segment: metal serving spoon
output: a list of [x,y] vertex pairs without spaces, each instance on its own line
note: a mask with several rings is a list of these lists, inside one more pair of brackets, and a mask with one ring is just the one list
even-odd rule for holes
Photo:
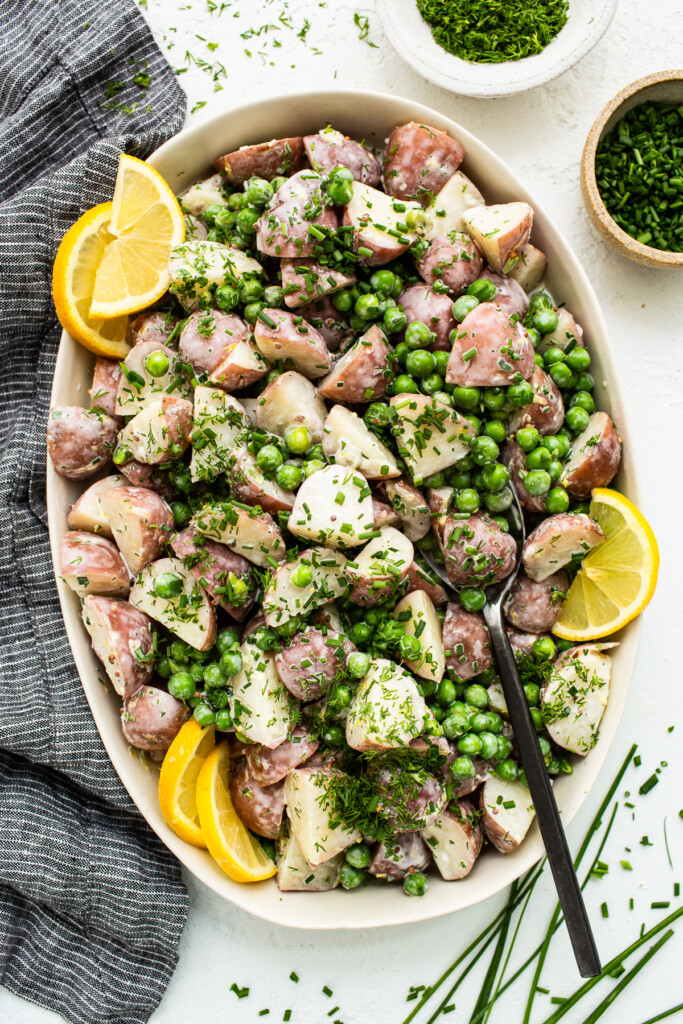
[[[483,614],[489,633],[493,653],[503,688],[510,718],[556,888],[578,967],[582,977],[595,977],[602,973],[599,956],[539,743],[504,622],[503,604],[519,573],[526,534],[523,513],[516,493],[512,487],[513,503],[510,509],[518,537],[517,559],[514,571],[501,582],[486,588],[486,603]],[[437,563],[429,552],[420,548],[421,554],[452,596],[456,594],[443,566]]]

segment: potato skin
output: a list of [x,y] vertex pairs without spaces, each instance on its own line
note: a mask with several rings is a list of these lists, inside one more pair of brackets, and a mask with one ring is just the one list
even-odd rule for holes
[[374,848],[372,859],[368,871],[372,876],[394,880],[402,880],[410,874],[419,871],[424,871],[428,868],[431,861],[428,846],[416,832],[408,832],[397,835],[392,843],[381,842]]
[[150,341],[167,344],[169,338],[178,322],[178,318],[161,311],[148,311],[140,314],[131,321],[129,325],[130,340],[133,346],[145,341]]
[[387,142],[383,171],[384,191],[397,198],[410,198],[425,199],[428,193],[437,193],[458,169],[465,155],[465,150],[462,144],[442,131],[416,122],[409,122],[392,129]]
[[119,467],[122,475],[133,487],[140,487],[151,491],[169,500],[175,500],[177,493],[171,482],[168,472],[161,471],[157,466],[131,459]]
[[91,408],[101,410],[107,415],[118,421],[116,413],[116,396],[119,382],[123,373],[119,361],[98,357],[95,364],[92,383],[89,393],[91,400]]
[[189,715],[189,711],[182,702],[171,696],[167,691],[151,686],[142,686],[133,695],[125,699],[121,714],[121,722],[124,735],[130,744],[139,749],[148,751],[167,750]]
[[104,537],[85,531],[69,531],[63,537],[61,547],[61,575],[72,589],[81,595],[98,593],[124,597],[129,593],[130,587],[129,573],[124,561],[115,545]]
[[509,441],[502,449],[502,462],[510,470],[510,481],[516,492],[523,510],[527,513],[544,513],[546,505],[545,495],[537,496],[530,495],[523,483],[523,476],[526,471],[525,466],[525,453],[516,441]]
[[332,268],[323,266],[312,258],[288,258],[281,260],[281,274],[282,286],[285,290],[285,305],[291,309],[308,304],[319,298],[355,284],[357,279],[354,274],[346,274]]
[[229,785],[232,802],[241,821],[253,832],[267,838],[275,838],[281,833],[284,810],[284,783],[280,782],[266,786],[260,786],[251,774],[246,760],[242,760],[231,775]]
[[185,322],[180,337],[179,345],[180,355],[183,361],[191,363],[197,373],[204,372],[211,374],[227,359],[234,344],[247,339],[250,334],[246,322],[236,315],[224,313],[216,309],[205,311],[198,311],[190,315]]
[[276,653],[275,660],[277,671],[284,685],[294,697],[305,702],[318,699],[329,689],[335,677],[343,667],[347,656],[355,651],[355,645],[332,629],[322,629],[307,627],[304,631],[294,634],[289,643]]
[[478,279],[483,268],[483,261],[472,240],[462,232],[451,231],[447,234],[435,236],[426,255],[416,263],[419,274],[428,285],[433,286],[437,280],[447,286],[453,299],[458,298],[466,287]]
[[589,497],[594,488],[607,486],[611,481],[617,472],[621,458],[621,439],[609,415],[603,412],[597,412],[592,415],[588,426],[574,441],[565,466],[562,481],[569,492],[576,497]]
[[287,511],[291,512],[294,507],[295,495],[290,492],[286,492],[277,485],[274,480],[267,480],[257,465],[253,456],[246,450],[237,460],[230,474],[231,485],[237,498],[253,506],[258,505],[265,511],[276,516],[279,511]]
[[480,274],[478,280],[488,280],[497,287],[493,301],[510,315],[518,315],[519,319],[523,319],[527,314],[529,306],[529,299],[522,287],[512,277],[498,273],[490,267],[486,266]]
[[[338,225],[338,217],[321,191],[322,177],[310,171],[301,171],[289,177],[273,196],[256,225],[256,245],[259,251],[268,255],[287,258],[312,256],[319,241],[309,237],[309,227],[313,224],[319,227],[335,230]],[[305,217],[306,209],[311,204],[318,204],[322,209],[312,220]]]
[[338,166],[343,166],[352,171],[354,179],[375,188],[380,181],[381,171],[379,163],[372,153],[358,142],[335,131],[323,130],[316,134],[305,136],[303,140],[305,151],[311,165],[316,171],[327,174]]
[[115,446],[119,425],[117,421],[105,414],[75,406],[66,406],[53,408],[48,416],[47,433],[47,448],[55,470],[67,479],[78,480],[87,479],[108,464]]
[[350,333],[350,327],[347,319],[337,310],[329,296],[323,296],[300,307],[299,312],[315,329],[319,331],[324,340],[329,351],[333,353],[338,351]]
[[401,781],[402,769],[398,766],[384,767],[380,765],[375,772],[375,789],[380,798],[376,812],[398,832],[417,832],[432,825],[447,803],[447,796],[436,777],[431,775],[426,776],[424,783],[417,789],[418,782],[406,780],[405,784]]
[[[482,586],[501,581],[514,570],[517,545],[512,535],[503,533],[495,522],[486,514],[477,513],[465,519],[456,520],[449,516],[444,526],[442,547],[444,552],[446,569],[450,580],[455,585],[463,584]],[[476,548],[476,555],[470,554],[470,548]]]
[[173,518],[169,508],[160,496],[147,488],[128,486],[118,486],[104,492],[100,500],[114,534],[115,539],[129,567],[134,574],[158,558],[169,538],[173,527]]
[[493,662],[488,632],[482,614],[466,612],[460,605],[454,602],[448,602],[442,633],[442,637],[445,651],[450,651],[445,664],[462,680],[470,679],[489,668]]
[[[202,538],[196,529],[190,526],[171,539],[171,547],[177,556],[191,566],[191,570],[196,579],[201,582],[214,604],[219,605],[234,619],[239,622],[243,621],[249,613],[254,603],[257,591],[249,561],[226,546],[218,542]],[[218,588],[225,587],[229,573],[234,573],[236,577],[246,583],[249,589],[249,594],[245,603],[238,605],[232,604],[225,593],[218,592]]]
[[517,660],[524,656],[532,656],[533,652],[533,645],[537,639],[548,637],[547,633],[527,633],[510,627],[507,632],[513,651]]
[[[134,652],[139,648],[145,658],[153,651],[153,636],[151,619],[126,601],[118,600],[103,596],[87,596],[84,601],[83,619],[90,635],[94,652],[103,664],[116,690],[121,696],[129,697],[149,680],[154,670],[153,660],[141,661],[136,658]],[[96,628],[97,624],[101,624],[103,637]]]
[[328,375],[318,384],[318,392],[324,398],[330,401],[353,404],[370,402],[385,396],[393,365],[393,351],[382,331],[377,325],[372,325],[335,364]]
[[564,421],[565,410],[561,393],[548,374],[540,367],[536,365],[530,380],[534,395],[532,402],[514,411],[509,420],[508,430],[511,435],[521,428],[530,425],[535,427],[542,436],[555,434],[561,428]]
[[269,181],[278,176],[289,175],[301,169],[306,161],[302,137],[290,137],[243,147],[214,160],[213,167],[224,175],[229,184],[240,184],[253,176],[261,177]]
[[254,335],[257,346],[266,359],[271,361],[282,360],[286,369],[292,369],[309,378],[319,378],[329,372],[331,361],[327,347],[319,332],[293,311],[279,309],[264,309],[262,316],[267,316],[274,326],[270,327],[267,322],[259,318],[254,328]]
[[560,571],[548,577],[543,582],[535,582],[523,573],[519,574],[504,604],[504,613],[509,623],[518,630],[530,633],[540,633],[552,630],[561,609],[564,598],[570,584],[569,576],[566,572]]
[[267,748],[261,744],[247,744],[244,751],[249,771],[256,784],[263,786],[270,786],[284,779],[290,770],[308,761],[315,753],[318,748],[318,742],[311,737],[304,725],[298,725],[292,730],[291,737],[274,749]]
[[448,602],[448,597],[446,592],[442,585],[438,582],[436,577],[427,579],[425,575],[425,571],[414,561],[411,565],[408,572],[406,594],[419,590],[424,591],[430,598],[435,606],[442,606]]
[[457,325],[452,313],[453,299],[447,294],[439,294],[435,292],[427,285],[421,283],[408,286],[399,296],[398,303],[403,306],[408,324],[415,321],[420,321],[426,324],[435,336],[435,341],[428,347],[432,351],[451,351],[450,333]]
[[[513,382],[519,373],[524,380],[531,377],[535,365],[533,345],[524,326],[511,317],[502,307],[492,302],[484,302],[467,314],[460,326],[448,363],[446,378],[447,383],[465,386],[505,386]],[[475,355],[465,359],[472,351]]]

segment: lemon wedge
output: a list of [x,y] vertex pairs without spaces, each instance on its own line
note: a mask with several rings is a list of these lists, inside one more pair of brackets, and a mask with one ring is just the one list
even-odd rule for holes
[[166,753],[161,769],[159,783],[159,800],[162,813],[166,821],[178,836],[194,846],[206,848],[199,821],[196,800],[197,779],[202,765],[215,746],[215,731],[213,727],[203,728],[192,717],[182,727]]
[[109,226],[111,240],[106,246],[96,269],[90,312],[92,318],[111,319],[142,310],[160,298],[170,285],[168,258],[172,249],[184,240],[185,228],[183,215],[174,194],[161,175],[145,162],[123,153],[120,158]]
[[621,628],[640,614],[652,598],[657,582],[659,555],[657,541],[649,524],[629,499],[614,490],[599,488],[592,492],[590,515],[602,528],[606,539],[586,556],[570,588],[553,630],[558,637],[579,643],[604,637]]
[[55,260],[53,271],[53,297],[59,321],[66,331],[78,342],[99,356],[123,360],[131,349],[127,341],[127,315],[107,320],[91,316],[91,304],[97,268],[108,244],[114,240],[109,231],[112,203],[106,203],[95,207],[84,214],[69,230],[61,241]]
[[228,743],[224,742],[215,747],[204,762],[197,779],[196,800],[202,834],[211,855],[225,873],[235,880],[241,882],[254,882],[264,880],[275,874],[276,868],[259,843],[246,828],[236,813],[229,793],[228,780],[230,755]]

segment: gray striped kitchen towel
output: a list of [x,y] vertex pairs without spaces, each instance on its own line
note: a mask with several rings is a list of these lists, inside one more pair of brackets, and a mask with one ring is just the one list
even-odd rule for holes
[[45,499],[45,426],[60,329],[51,302],[51,267],[61,236],[85,209],[110,198],[122,149],[143,158],[182,126],[186,99],[132,0],[0,0],[0,560],[0,982],[13,992],[81,1024],[134,1024],[147,1021],[163,994],[176,965],[188,901],[177,863],[140,817],[109,762],[82,691],[62,623],[49,555]]

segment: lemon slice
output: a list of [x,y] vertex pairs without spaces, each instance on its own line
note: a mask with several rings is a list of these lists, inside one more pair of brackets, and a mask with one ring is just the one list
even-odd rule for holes
[[172,249],[184,240],[185,228],[183,215],[174,194],[159,173],[143,161],[123,153],[120,158],[109,227],[112,239],[105,249],[96,271],[89,316],[108,319],[142,310],[160,298],[169,286],[168,258]]
[[88,211],[66,233],[58,249],[53,270],[53,297],[59,321],[66,331],[78,342],[98,355],[114,359],[124,359],[130,350],[127,338],[128,317],[124,316],[106,320],[91,317],[90,312],[96,271],[107,245],[114,240],[108,229],[113,203],[104,203]]
[[604,637],[621,628],[640,614],[649,602],[655,590],[659,563],[659,551],[653,531],[638,509],[623,495],[613,490],[601,488],[592,492],[590,515],[602,528],[606,539],[586,556],[570,588],[553,630],[558,637],[578,643]]
[[159,800],[162,813],[169,826],[185,841],[195,846],[206,848],[199,821],[196,800],[196,785],[199,772],[206,758],[215,747],[215,731],[213,727],[203,728],[192,717],[182,727],[169,748],[162,764],[159,782]]
[[224,742],[218,745],[207,757],[201,769],[197,780],[196,799],[202,833],[209,851],[222,870],[233,879],[240,882],[254,882],[264,880],[275,874],[276,868],[259,843],[244,826],[237,814],[232,803],[228,786],[228,777],[230,756],[228,744]]

